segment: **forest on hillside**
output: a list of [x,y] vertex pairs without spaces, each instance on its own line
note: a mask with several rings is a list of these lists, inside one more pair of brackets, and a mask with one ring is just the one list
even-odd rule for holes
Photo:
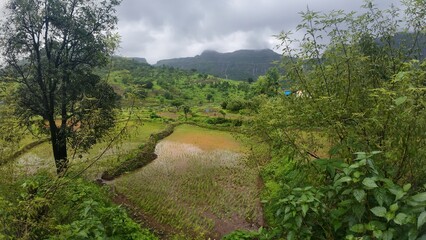
[[426,235],[426,52],[426,2],[422,0],[405,0],[400,8],[379,9],[372,1],[366,1],[359,12],[334,11],[321,13],[309,10],[300,13],[301,20],[296,32],[281,32],[276,37],[284,51],[278,62],[252,81],[239,81],[203,72],[201,68],[182,69],[175,66],[151,66],[144,59],[113,56],[120,40],[115,32],[118,21],[115,10],[121,1],[9,0],[7,5],[8,15],[0,22],[0,48],[2,55],[0,80],[0,239],[350,239],[424,239]]

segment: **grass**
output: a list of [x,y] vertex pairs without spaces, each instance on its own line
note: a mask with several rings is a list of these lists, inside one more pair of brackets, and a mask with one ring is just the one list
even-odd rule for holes
[[[94,165],[84,172],[84,176],[90,179],[96,178],[106,169],[115,164],[118,164],[125,159],[128,155],[137,150],[139,146],[148,140],[150,134],[162,130],[166,125],[161,122],[152,122],[144,121],[141,123],[136,120],[131,120],[127,126],[125,136],[117,142],[114,142],[111,147],[104,154]],[[0,168],[8,169],[16,175],[32,175],[39,171],[48,171],[53,173],[55,169],[50,141],[33,148],[16,159],[16,160],[2,166]],[[104,151],[110,142],[106,138],[104,141],[94,145],[87,153],[77,154],[73,157],[73,153],[69,152],[71,171],[77,171],[85,167]],[[117,129],[124,127],[125,122],[120,122],[117,127]]]
[[[126,134],[119,142],[112,145],[112,147],[105,152],[101,159],[83,173],[88,179],[99,178],[102,172],[120,163],[135,152],[140,146],[148,140],[150,135],[165,128],[166,124],[159,122],[144,122],[141,124],[135,121],[130,121],[127,127]],[[84,167],[104,151],[109,143],[109,140],[95,145],[87,153],[83,154],[81,159],[77,159],[74,163],[78,169],[78,167]]]
[[158,144],[156,150],[158,158],[140,170],[127,174],[115,180],[114,184],[118,192],[124,194],[142,210],[155,217],[158,221],[171,226],[188,238],[203,239],[210,237],[219,237],[225,233],[240,228],[247,228],[253,223],[257,223],[261,217],[261,212],[259,208],[257,180],[258,173],[256,169],[247,167],[244,160],[243,148],[229,133],[205,129],[188,125],[183,125],[176,128],[173,134]]

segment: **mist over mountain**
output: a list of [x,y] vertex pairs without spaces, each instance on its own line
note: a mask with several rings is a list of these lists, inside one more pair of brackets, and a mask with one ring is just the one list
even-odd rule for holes
[[245,80],[251,78],[255,80],[259,75],[264,75],[269,68],[272,67],[274,62],[281,60],[281,55],[269,49],[265,49],[261,50],[240,50],[228,53],[220,53],[215,51],[209,50],[204,51],[202,54],[194,57],[178,58],[162,60],[158,61],[154,66],[169,66],[189,70],[195,69],[199,72],[209,74],[226,79]]

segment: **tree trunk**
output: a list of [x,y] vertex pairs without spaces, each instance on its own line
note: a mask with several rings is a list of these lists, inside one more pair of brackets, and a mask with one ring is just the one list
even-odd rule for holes
[[50,130],[51,136],[51,140],[53,151],[54,157],[57,173],[59,175],[61,174],[67,169],[68,165],[67,152],[66,137],[65,132],[57,127],[55,121],[53,120],[49,120]]

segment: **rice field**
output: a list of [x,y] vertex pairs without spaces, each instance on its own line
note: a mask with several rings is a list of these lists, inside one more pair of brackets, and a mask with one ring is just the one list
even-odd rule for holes
[[[102,156],[89,168],[82,174],[89,179],[98,178],[103,171],[112,166],[121,162],[133,152],[137,150],[139,146],[148,140],[150,134],[157,132],[165,128],[166,124],[159,122],[151,122],[145,121],[142,123],[132,120],[127,125],[125,134],[123,138],[115,142],[107,150],[110,140],[106,139],[93,146],[88,152],[75,154],[71,151],[69,152],[70,164],[70,172],[76,172],[86,167],[102,154]],[[16,178],[21,176],[32,175],[40,171],[46,171],[54,174],[55,168],[50,142],[46,142],[35,147],[23,154],[13,161],[2,166],[0,166],[0,170],[4,168],[13,173]],[[124,127],[122,122],[116,129]]]
[[126,174],[113,182],[117,192],[123,194],[144,212],[154,217],[157,221],[172,227],[182,239],[196,239],[219,238],[225,234],[236,229],[257,229],[262,223],[262,216],[259,201],[258,176],[257,169],[246,166],[245,149],[230,133],[206,129],[188,125],[181,125],[176,128],[174,133],[157,144],[156,151],[158,158],[146,166],[134,172]]

